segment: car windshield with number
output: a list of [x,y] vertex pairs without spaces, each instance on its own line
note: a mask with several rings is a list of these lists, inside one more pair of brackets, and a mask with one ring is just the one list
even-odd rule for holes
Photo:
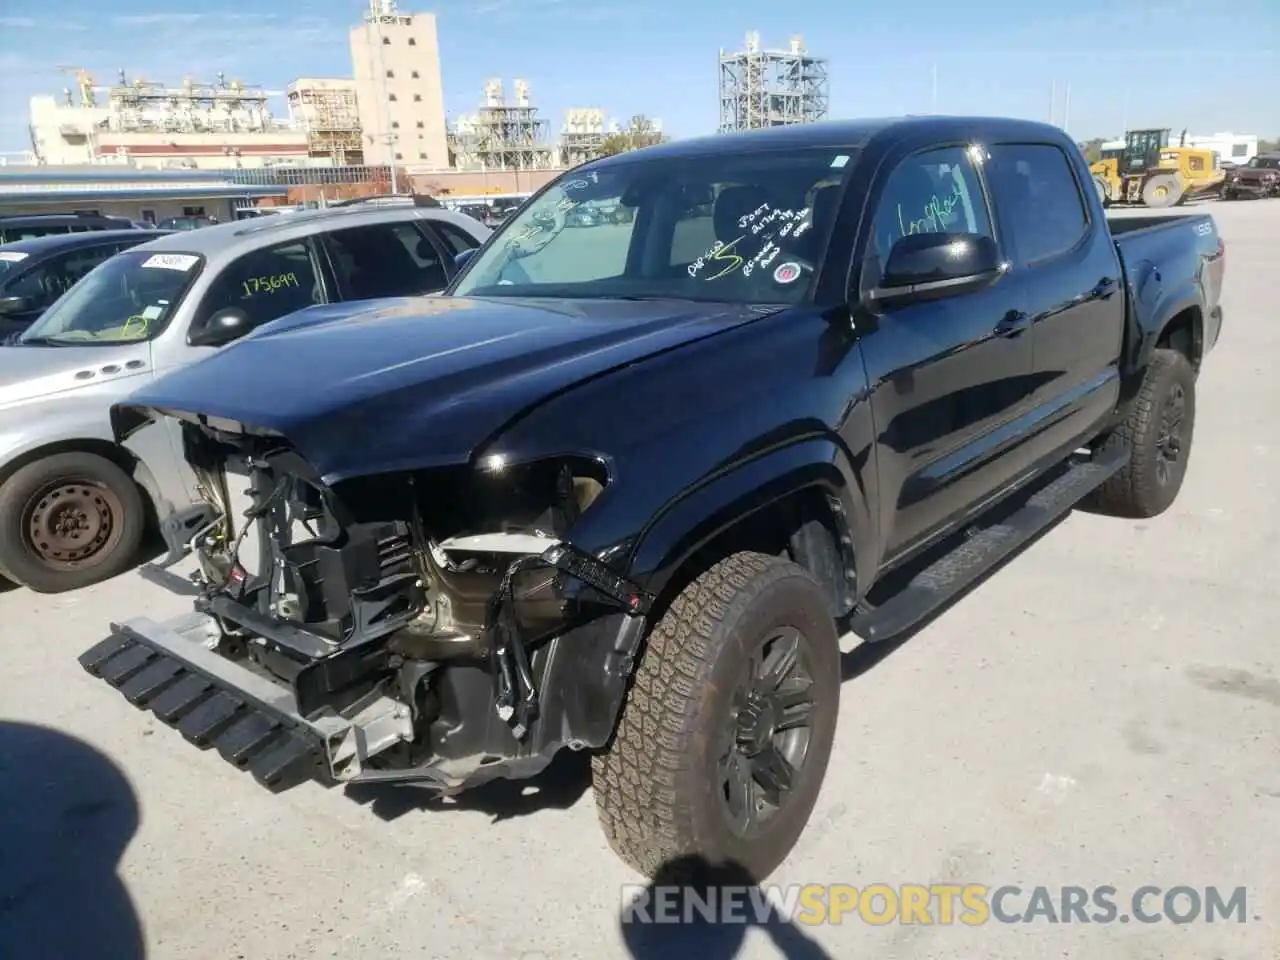
[[116,255],[95,268],[62,296],[20,337],[20,343],[36,345],[63,345],[106,344],[149,340],[158,335],[180,302],[203,261],[201,256],[193,254],[128,251]]
[[468,266],[449,292],[454,296],[661,299],[760,304],[794,304],[811,298],[816,269],[821,264],[846,174],[855,159],[850,149],[815,148],[671,158],[635,156],[593,169],[568,173],[524,206]]

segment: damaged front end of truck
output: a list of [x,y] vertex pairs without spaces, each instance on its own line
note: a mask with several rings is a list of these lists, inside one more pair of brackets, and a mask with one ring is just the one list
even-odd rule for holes
[[[405,782],[450,794],[498,777],[524,778],[539,772],[561,748],[600,748],[612,736],[651,599],[612,567],[608,552],[590,553],[574,545],[574,525],[609,485],[608,465],[596,457],[567,455],[509,465],[497,457],[327,480],[287,438],[269,429],[177,411],[119,406],[114,413],[119,437],[167,415],[180,423],[184,456],[197,479],[203,502],[164,523],[170,553],[150,573],[194,594],[195,611],[179,622],[113,622],[109,636],[79,658],[83,666],[201,747],[210,747],[275,790],[312,778],[327,783]],[[187,581],[167,568],[194,554],[199,569]]]

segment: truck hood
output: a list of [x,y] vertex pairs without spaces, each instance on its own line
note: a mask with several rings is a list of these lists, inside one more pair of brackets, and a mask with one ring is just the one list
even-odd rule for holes
[[474,451],[518,415],[544,399],[609,370],[762,317],[777,308],[673,301],[573,300],[427,297],[311,307],[276,321],[202,361],[162,377],[129,398],[126,405],[190,419],[211,418],[286,437],[329,484],[355,476],[468,462]]
[[64,346],[0,346],[0,408],[56,395],[68,391],[112,381],[134,378],[147,373],[151,366],[149,344],[144,342],[86,347]]

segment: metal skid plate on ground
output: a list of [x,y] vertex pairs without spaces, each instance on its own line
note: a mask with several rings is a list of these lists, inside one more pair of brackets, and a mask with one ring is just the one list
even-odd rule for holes
[[288,717],[269,704],[243,691],[224,688],[217,680],[169,653],[127,626],[115,626],[111,635],[80,656],[78,661],[89,673],[106,681],[137,707],[148,710],[165,724],[175,727],[194,746],[216,749],[227,761],[250,772],[258,782],[275,790],[286,789],[321,772],[325,755],[323,740],[312,730],[290,723]]

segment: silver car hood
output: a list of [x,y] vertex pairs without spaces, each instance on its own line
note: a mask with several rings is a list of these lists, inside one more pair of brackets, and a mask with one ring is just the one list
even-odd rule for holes
[[47,397],[89,386],[100,386],[111,381],[132,379],[149,371],[151,364],[149,344],[145,342],[85,347],[66,346],[0,346],[0,408]]

